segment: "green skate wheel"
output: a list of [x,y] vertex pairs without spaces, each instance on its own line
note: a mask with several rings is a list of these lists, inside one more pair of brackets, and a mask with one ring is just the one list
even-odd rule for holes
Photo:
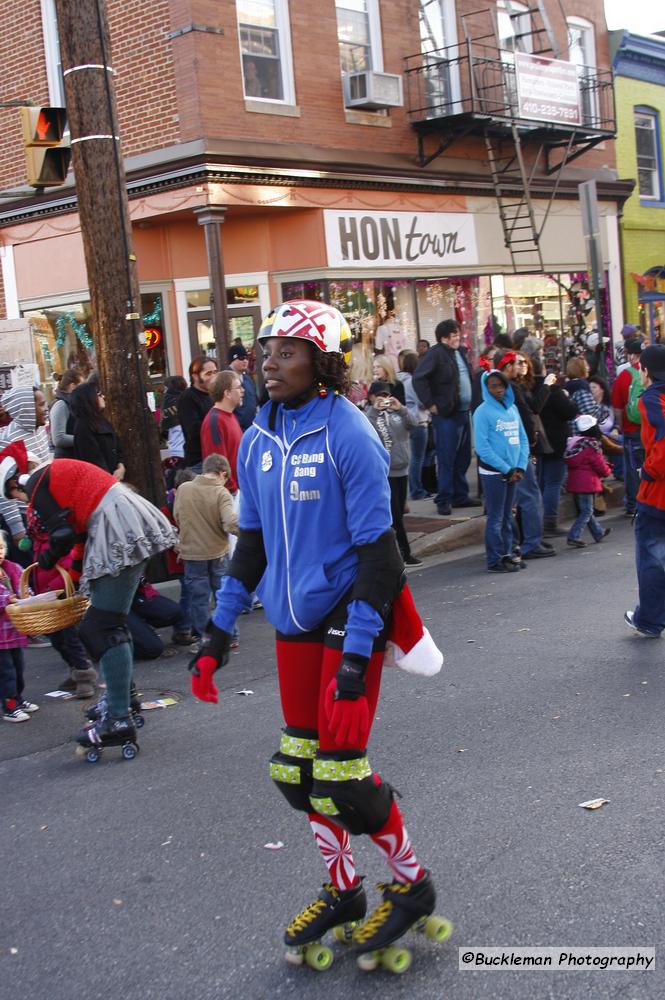
[[316,971],[325,971],[333,964],[333,954],[330,948],[324,945],[316,944],[310,944],[305,951],[305,961],[308,966]]
[[403,974],[410,968],[412,961],[412,957],[411,952],[407,949],[394,946],[390,946],[383,951],[381,957],[381,964],[386,970],[396,974]]
[[97,763],[100,757],[99,751],[95,749],[88,749],[85,754],[85,758],[87,762],[92,764]]
[[354,928],[358,925],[356,921],[336,926],[333,930],[333,937],[339,942],[346,945],[350,945],[352,942]]
[[426,920],[422,930],[426,937],[430,940],[436,943],[442,943],[452,936],[453,926],[451,922],[445,919],[435,916],[430,916]]
[[122,746],[122,755],[124,759],[129,760],[134,759],[138,751],[138,746],[132,743],[128,743]]
[[357,956],[357,967],[363,971],[369,972],[373,971],[379,967],[381,960],[380,953],[375,951],[371,951],[369,952],[362,953]]

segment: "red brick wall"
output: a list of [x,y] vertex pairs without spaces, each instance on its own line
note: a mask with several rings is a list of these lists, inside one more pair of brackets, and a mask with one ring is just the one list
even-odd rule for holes
[[[363,159],[371,166],[374,153],[400,153],[415,164],[416,142],[404,108],[392,111],[390,129],[347,123],[343,107],[334,0],[317,0],[316,4],[295,0],[290,3],[291,34],[297,103],[301,113],[297,118],[247,112],[243,96],[235,0],[107,0],[112,42],[121,134],[125,156],[203,137],[295,144],[303,148],[303,165],[307,165],[307,145],[366,154]],[[48,99],[39,0],[2,0],[0,7],[0,66],[2,70],[2,99],[30,97],[41,102]],[[403,73],[403,58],[419,50],[417,5],[413,0],[380,0],[384,70]],[[0,110],[0,189],[24,183],[24,164],[17,111]],[[595,23],[598,66],[608,65],[607,37],[601,0],[569,0],[568,14],[578,14]],[[614,144],[610,142],[576,162],[589,167],[614,164]],[[169,41],[166,34],[192,22],[225,29],[223,35],[195,31]],[[454,144],[447,157],[485,159],[478,142]],[[551,3],[549,13],[565,58],[566,26],[557,3]],[[458,9],[475,8],[474,0],[458,0]],[[436,160],[435,170],[446,170],[446,157]],[[459,23],[458,38],[464,37]]]

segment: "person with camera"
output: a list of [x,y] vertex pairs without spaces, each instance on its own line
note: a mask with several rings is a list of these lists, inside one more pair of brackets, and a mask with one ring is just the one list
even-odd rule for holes
[[369,407],[365,410],[365,414],[374,428],[390,457],[390,465],[388,475],[391,497],[392,525],[395,531],[399,548],[406,566],[417,566],[422,564],[422,560],[412,555],[403,519],[406,505],[410,456],[410,430],[417,425],[417,419],[407,407],[401,404],[397,398],[391,395],[390,386],[387,382],[378,381],[371,384],[368,390]]

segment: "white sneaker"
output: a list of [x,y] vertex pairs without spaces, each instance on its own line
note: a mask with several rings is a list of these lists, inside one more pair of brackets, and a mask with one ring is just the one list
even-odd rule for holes
[[24,700],[18,702],[16,707],[24,712],[31,714],[39,710],[39,706],[37,704]]
[[30,715],[17,706],[17,707],[11,710],[7,708],[4,711],[2,717],[4,721],[15,723],[19,723],[29,721]]

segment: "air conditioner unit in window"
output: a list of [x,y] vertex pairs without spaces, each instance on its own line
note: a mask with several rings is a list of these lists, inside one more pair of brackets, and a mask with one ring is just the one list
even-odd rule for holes
[[372,71],[363,71],[345,74],[343,78],[345,107],[351,109],[376,110],[403,106],[403,98],[402,77],[398,74],[381,73]]

